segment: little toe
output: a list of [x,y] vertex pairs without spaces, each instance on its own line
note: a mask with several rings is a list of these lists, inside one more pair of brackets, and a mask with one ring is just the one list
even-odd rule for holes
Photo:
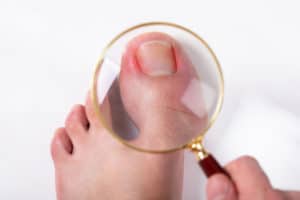
[[65,128],[60,128],[58,129],[57,129],[51,143],[51,153],[54,163],[59,163],[64,161],[69,158],[69,157],[72,153],[73,149],[73,146],[69,137],[66,132]]
[[75,105],[72,109],[66,120],[65,125],[66,130],[71,140],[75,146],[82,141],[83,141],[88,131],[89,123],[88,119],[87,119],[84,106],[80,105]]

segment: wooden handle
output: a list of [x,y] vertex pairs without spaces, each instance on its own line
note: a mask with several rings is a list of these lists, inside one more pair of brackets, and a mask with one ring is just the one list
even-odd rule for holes
[[211,154],[208,154],[208,156],[201,160],[199,162],[200,167],[202,168],[204,172],[207,177],[208,178],[213,175],[219,173],[221,173],[225,175],[230,178],[230,175],[225,170],[217,161]]

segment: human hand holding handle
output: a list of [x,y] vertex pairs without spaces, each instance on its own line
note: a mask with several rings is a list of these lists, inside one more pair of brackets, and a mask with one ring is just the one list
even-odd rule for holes
[[206,157],[200,160],[199,159],[199,164],[202,169],[204,172],[207,178],[208,178],[216,174],[220,173],[226,175],[229,179],[230,177],[230,176],[227,171],[223,168],[211,154],[207,154]]
[[[256,160],[248,156],[245,156],[240,158],[229,163],[225,168],[225,175],[221,170],[220,173],[215,173],[210,175],[208,180],[207,185],[206,191],[208,200],[239,200],[243,199],[245,200],[249,199],[254,200],[293,200],[300,199],[300,191],[284,191],[278,190],[273,188],[268,178],[263,171]],[[214,168],[214,172],[218,171],[218,168]],[[215,161],[210,161],[211,164]]]

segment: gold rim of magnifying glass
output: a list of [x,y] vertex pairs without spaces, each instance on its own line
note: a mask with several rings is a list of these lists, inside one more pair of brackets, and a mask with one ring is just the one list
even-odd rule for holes
[[[131,27],[127,29],[120,33],[111,40],[101,53],[98,61],[95,68],[93,76],[92,83],[91,97],[95,112],[101,123],[108,131],[112,136],[120,142],[128,147],[136,150],[141,152],[154,153],[167,153],[172,152],[186,148],[190,148],[191,144],[201,141],[206,133],[216,120],[218,115],[220,112],[222,107],[224,96],[224,82],[223,73],[219,62],[215,54],[206,41],[194,32],[189,29],[177,24],[172,23],[168,22],[154,21],[156,22],[148,22],[139,24]],[[206,129],[202,130],[197,137],[186,143],[177,147],[163,150],[159,150],[149,149],[137,147],[125,141],[119,136],[110,129],[106,124],[101,114],[100,109],[97,93],[97,77],[103,61],[106,53],[109,48],[120,38],[127,33],[139,28],[148,26],[152,26],[154,25],[161,25],[173,27],[180,29],[189,33],[195,37],[201,43],[208,49],[213,58],[213,59],[217,66],[218,70],[218,75],[220,79],[219,84],[220,91],[218,100],[217,105],[213,114]]]

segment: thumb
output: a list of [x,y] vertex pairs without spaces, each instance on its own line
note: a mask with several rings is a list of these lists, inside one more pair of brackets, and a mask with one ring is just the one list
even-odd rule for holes
[[218,174],[211,176],[208,180],[206,189],[207,199],[210,200],[236,200],[238,199],[237,195],[235,191],[235,188],[231,180],[226,176],[222,174]]

